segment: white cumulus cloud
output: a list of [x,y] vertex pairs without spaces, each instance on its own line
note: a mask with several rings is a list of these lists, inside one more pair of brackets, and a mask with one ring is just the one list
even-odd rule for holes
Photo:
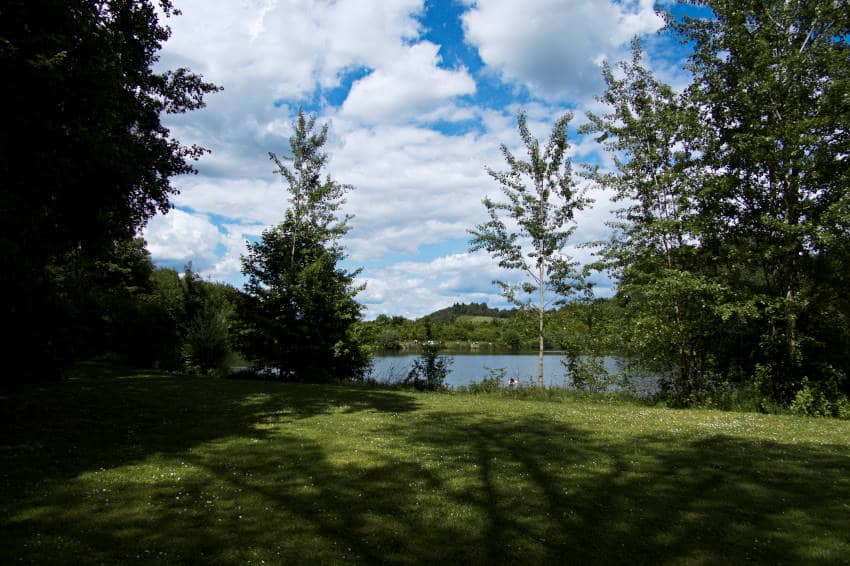
[[332,87],[338,84],[340,74],[353,67],[374,67],[395,59],[404,46],[400,40],[413,40],[419,35],[419,24],[415,17],[422,9],[422,0],[241,0],[183,0],[179,6],[184,15],[168,20],[174,34],[167,45],[163,63],[181,62],[210,79],[226,85],[252,84],[275,96],[298,98],[313,92],[316,86]]
[[459,95],[474,94],[476,87],[475,82],[465,69],[447,70],[439,67],[439,46],[428,42],[422,42],[406,48],[397,59],[355,82],[341,110],[342,116],[368,123],[381,123],[403,121],[433,113],[448,99]]
[[[491,280],[507,277],[486,254],[456,253],[464,248],[468,229],[487,219],[481,200],[488,195],[499,198],[499,188],[485,168],[505,169],[500,143],[520,150],[515,120],[516,111],[526,109],[532,133],[544,139],[567,103],[559,97],[574,93],[589,98],[599,84],[598,57],[621,54],[632,35],[656,30],[659,23],[648,1],[575,0],[514,2],[493,0],[471,1],[462,21],[467,42],[478,49],[486,68],[510,82],[524,85],[541,98],[524,106],[475,102],[490,82],[475,83],[482,75],[463,67],[446,68],[435,39],[426,39],[419,18],[425,11],[425,0],[180,0],[184,15],[168,20],[174,31],[162,54],[162,68],[186,66],[226,89],[207,97],[207,109],[168,118],[167,125],[183,143],[197,143],[213,151],[198,164],[200,175],[175,178],[177,209],[153,219],[144,233],[154,260],[176,265],[190,260],[203,276],[238,283],[246,242],[283,218],[288,195],[267,152],[287,155],[291,119],[300,104],[318,110],[319,123],[330,123],[328,173],[337,181],[355,186],[342,210],[356,215],[345,241],[352,265],[369,264],[362,277],[369,287],[357,298],[368,305],[370,317],[381,313],[419,316],[461,300],[503,304]],[[597,207],[580,214],[576,241],[603,237],[611,202],[600,193]],[[581,159],[595,152],[593,144],[584,139],[571,153]],[[329,90],[349,82],[349,76],[358,76],[348,93]],[[572,250],[584,260],[588,250]]]
[[154,258],[174,262],[185,262],[192,261],[196,270],[203,270],[216,261],[217,249],[224,239],[224,235],[205,215],[188,213],[175,208],[167,214],[154,217],[149,223],[144,231],[144,236],[147,242],[149,251]]
[[653,10],[653,0],[615,2],[611,0],[528,0],[521,2],[510,0],[476,0],[462,17],[467,41],[476,47],[488,68],[497,73],[507,82],[514,82],[524,85],[539,96],[551,99],[570,96],[584,99],[596,94],[601,83],[599,63],[606,58],[619,59],[632,36],[654,32],[662,27],[663,21]]

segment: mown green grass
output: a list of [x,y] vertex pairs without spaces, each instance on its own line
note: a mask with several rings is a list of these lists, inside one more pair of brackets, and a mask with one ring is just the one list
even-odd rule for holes
[[424,394],[357,387],[295,385],[87,369],[86,376],[60,384],[2,392],[0,563],[226,563],[241,564],[379,562],[705,564],[753,562],[775,564],[846,564],[850,558],[850,422],[752,414],[674,410],[574,398],[550,402],[506,398],[498,395]]

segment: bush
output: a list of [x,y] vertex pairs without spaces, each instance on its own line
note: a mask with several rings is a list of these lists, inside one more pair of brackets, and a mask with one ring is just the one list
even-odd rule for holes
[[820,417],[835,417],[845,419],[850,419],[850,401],[845,395],[833,392],[832,400],[823,386],[810,384],[808,379],[804,377],[801,388],[797,392],[789,407],[790,412],[794,415]]
[[833,403],[833,413],[836,417],[841,419],[850,420],[850,399],[845,396],[841,396],[838,400]]
[[603,393],[607,391],[612,382],[611,376],[606,370],[602,359],[596,356],[588,356],[584,357],[567,355],[561,362],[576,389],[590,393]]
[[462,389],[465,391],[475,393],[490,393],[502,390],[504,386],[508,371],[504,368],[488,368],[489,374],[480,381],[471,383]]
[[708,392],[700,406],[707,408],[731,411],[758,412],[776,412],[776,410],[767,410],[768,400],[763,398],[754,384],[734,384],[727,380],[715,382],[712,390]]
[[413,367],[410,371],[405,382],[407,384],[412,384],[415,389],[433,391],[445,389],[444,382],[445,378],[448,373],[451,362],[447,357],[438,355],[438,347],[430,341],[423,344],[420,356],[414,362]]
[[388,329],[383,331],[382,331],[378,338],[377,345],[380,350],[391,351],[396,351],[401,349],[401,337],[398,331],[394,329]]
[[185,369],[191,373],[208,374],[221,374],[226,373],[231,353],[228,324],[225,316],[211,307],[207,307],[197,314],[193,320],[188,324],[183,348],[184,362]]

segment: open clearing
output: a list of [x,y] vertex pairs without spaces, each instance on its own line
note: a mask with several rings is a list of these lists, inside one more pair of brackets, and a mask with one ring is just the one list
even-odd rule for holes
[[572,563],[847,563],[850,556],[850,421],[658,408],[601,399],[569,398],[555,402],[511,399],[500,395],[425,394],[351,386],[313,386],[147,374],[88,367],[83,377],[57,384],[0,393],[2,484],[0,504],[0,563],[144,563],[219,562],[239,564],[371,562]]

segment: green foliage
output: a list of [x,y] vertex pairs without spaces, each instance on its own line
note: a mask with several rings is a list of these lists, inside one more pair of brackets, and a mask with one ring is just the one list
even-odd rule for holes
[[100,248],[116,240],[127,239],[157,211],[168,211],[170,195],[175,192],[169,178],[194,171],[188,161],[202,154],[203,148],[182,146],[160,122],[161,114],[178,114],[204,107],[204,95],[219,89],[184,69],[153,72],[159,50],[171,32],[159,19],[175,13],[169,1],[159,2],[161,10],[148,0],[103,3],[95,0],[46,1],[38,2],[13,2],[5,5],[0,22],[0,68],[5,76],[15,77],[16,88],[3,91],[4,108],[14,108],[3,125],[10,134],[1,138],[4,179],[4,245],[15,245],[43,257],[80,248]]
[[795,396],[789,407],[792,414],[807,416],[825,417],[831,414],[829,404],[820,391],[813,391],[809,385],[808,381],[805,380],[802,387]]
[[221,371],[230,356],[230,328],[233,322],[237,291],[226,285],[202,281],[188,266],[183,280],[173,269],[154,269],[143,239],[137,239],[119,242],[107,253],[94,260],[82,254],[70,254],[51,268],[51,275],[57,296],[73,332],[67,339],[75,358],[106,358],[139,367],[153,367],[172,370],[185,366],[204,373],[214,369]]
[[55,297],[64,310],[64,323],[70,325],[73,331],[63,346],[69,349],[73,357],[86,358],[99,355],[110,354],[126,362],[143,364],[154,361],[149,355],[150,351],[159,352],[163,337],[156,332],[162,330],[160,313],[151,300],[153,288],[151,279],[153,268],[143,239],[136,239],[118,242],[110,249],[93,258],[81,253],[68,253],[52,265],[49,270]]
[[359,318],[361,306],[352,299],[357,290],[353,284],[353,275],[336,267],[338,256],[315,243],[308,247],[303,242],[297,249],[293,265],[289,237],[278,228],[265,231],[260,242],[251,245],[243,265],[249,280],[240,310],[244,325],[241,336],[243,353],[257,364],[277,369],[281,378],[308,381],[322,381],[360,377],[369,362],[355,339],[353,324]]
[[[716,16],[711,20],[670,20],[670,27],[695,44],[690,66],[695,78],[687,93],[689,105],[702,111],[698,142],[702,154],[699,163],[705,173],[697,199],[700,239],[718,267],[705,273],[728,288],[735,304],[745,305],[748,318],[737,339],[753,346],[754,359],[738,364],[750,370],[758,363],[772,370],[760,381],[765,396],[783,403],[792,402],[802,378],[823,385],[833,380],[832,367],[841,375],[839,386],[846,395],[850,388],[845,376],[850,368],[846,351],[849,329],[831,326],[837,318],[847,321],[845,270],[837,266],[850,244],[848,193],[850,175],[847,102],[850,73],[847,61],[850,56],[850,13],[842,4],[826,0],[786,2],[775,0],[767,2],[706,2]],[[819,315],[830,311],[828,333],[824,333]]]
[[[606,114],[592,114],[581,132],[595,135],[614,156],[615,168],[611,173],[589,168],[587,176],[625,201],[612,240],[603,245],[599,266],[620,279],[617,298],[623,309],[623,350],[645,368],[665,374],[665,393],[676,404],[699,404],[759,395],[761,407],[794,403],[797,411],[824,412],[817,391],[834,391],[833,400],[849,393],[850,306],[846,297],[847,271],[842,266],[850,248],[850,164],[846,158],[850,144],[846,94],[850,85],[850,14],[843,6],[827,0],[808,2],[771,0],[731,3],[710,0],[698,3],[711,8],[712,18],[667,17],[669,28],[694,48],[688,64],[694,81],[679,95],[643,67],[640,44],[635,41],[631,61],[604,67]],[[812,384],[809,389],[799,386],[805,378]]]
[[149,333],[147,365],[172,370],[179,369],[183,362],[183,337],[185,333],[186,310],[185,303],[185,290],[176,269],[158,268],[151,273],[151,293],[144,298],[142,310],[151,321],[152,329]]
[[[131,2],[104,2],[93,0],[4,1],[0,16],[0,73],[16,85],[2,90],[0,102],[6,110],[0,142],[0,174],[4,182],[0,197],[0,286],[5,290],[0,315],[12,332],[3,341],[3,357],[13,363],[19,359],[27,369],[38,359],[40,377],[59,377],[65,364],[80,353],[77,342],[80,327],[95,323],[67,301],[66,293],[77,293],[63,284],[68,273],[88,270],[94,262],[108,260],[118,243],[129,241],[156,211],[167,212],[174,189],[171,184],[172,176],[194,172],[190,162],[206,151],[199,147],[182,145],[161,122],[162,114],[177,114],[202,108],[205,95],[218,89],[186,69],[154,71],[159,49],[171,33],[159,19],[176,13],[169,1],[138,0]],[[33,374],[12,369],[3,375],[37,377]]]
[[[497,317],[458,315],[444,321],[436,320],[431,314],[414,321],[398,316],[379,315],[375,320],[357,323],[357,327],[361,329],[364,341],[375,351],[393,350],[426,340],[426,327],[430,327],[433,339],[446,344],[452,349],[531,351],[538,349],[539,341],[536,313],[520,309],[512,309]],[[544,318],[545,348],[576,351],[580,354],[619,355],[624,354],[622,321],[623,309],[617,300],[604,298],[590,300],[586,298],[568,303],[559,308],[546,311]]]
[[[412,385],[416,390],[435,391],[444,389],[444,381],[450,369],[451,359],[438,354],[440,348],[431,340],[427,340],[419,347],[420,355],[414,360],[413,365],[404,383]],[[430,337],[430,331],[426,334]]]
[[429,314],[424,317],[429,319],[433,322],[447,322],[459,317],[467,316],[478,317],[509,318],[515,311],[515,309],[505,309],[491,308],[485,303],[473,303],[468,304],[462,303],[456,303],[449,307],[441,309]]
[[507,328],[502,334],[501,338],[501,342],[508,348],[513,351],[517,351],[521,348],[522,340],[521,336],[518,331],[512,328]]
[[795,415],[819,417],[835,417],[845,419],[850,419],[850,399],[845,395],[837,391],[834,382],[831,388],[828,384],[811,384],[808,379],[804,378],[801,385],[789,406],[790,412]]
[[182,281],[183,301],[183,318],[181,324],[183,367],[188,373],[226,375],[229,371],[229,363],[233,357],[231,331],[238,295],[234,289],[225,285],[204,282],[191,269],[191,264],[186,267]]
[[716,338],[719,320],[712,310],[722,289],[696,271],[704,260],[696,253],[692,203],[699,174],[693,169],[696,115],[683,99],[668,86],[658,81],[642,64],[643,55],[639,42],[634,41],[632,60],[618,64],[619,74],[607,64],[602,68],[607,91],[598,99],[610,109],[604,114],[589,113],[589,122],[579,131],[598,135],[606,150],[615,155],[615,172],[603,172],[593,167],[587,174],[592,181],[615,192],[615,198],[626,202],[627,206],[619,211],[613,237],[602,245],[601,260],[597,266],[620,278],[618,291],[626,321],[619,332],[627,356],[638,358],[646,369],[666,376],[665,394],[679,400],[690,398],[695,383],[705,377],[707,368],[703,347]]
[[460,387],[458,390],[473,393],[491,393],[499,391],[504,388],[507,378],[507,368],[486,368],[489,374],[479,381],[473,382],[468,385]]
[[411,385],[418,390],[436,391],[444,389],[444,381],[450,368],[451,360],[438,354],[439,346],[433,339],[430,320],[425,319],[425,338],[419,348],[420,355],[414,360],[412,367],[403,383],[407,385]]
[[612,382],[611,377],[606,370],[604,366],[603,360],[595,356],[582,357],[577,355],[567,355],[562,359],[562,363],[573,386],[577,389],[590,393],[603,393],[607,391]]
[[234,320],[238,292],[230,286],[203,281],[188,265],[181,280],[173,269],[153,269],[141,239],[120,246],[110,262],[97,262],[85,281],[87,287],[80,286],[83,282],[78,279],[71,282],[78,291],[85,289],[81,297],[69,298],[67,304],[74,305],[82,311],[75,318],[81,322],[78,340],[78,355],[82,357],[107,356],[137,366],[157,367],[171,370],[180,368],[199,373],[224,373],[232,352],[230,330]]
[[846,420],[850,420],[850,399],[846,396],[841,396],[833,402],[833,415],[838,418]]
[[[445,321],[435,320],[430,314],[416,321],[397,316],[379,315],[374,321],[360,322],[356,326],[362,330],[363,340],[375,351],[390,350],[426,340],[427,328],[431,329],[432,340],[446,344],[452,350],[491,350],[532,351],[538,349],[539,339],[536,313],[521,309],[500,312],[511,314],[507,317],[478,317],[471,315],[459,315]],[[567,350],[582,355],[628,355],[625,337],[627,330],[622,323],[625,312],[620,300],[608,298],[591,299],[585,296],[580,300],[574,300],[558,308],[546,311],[544,318],[545,347],[550,349]]]
[[383,330],[378,338],[377,345],[378,349],[390,351],[401,349],[401,335],[396,329],[388,329],[387,330]]
[[[248,278],[245,296],[240,305],[241,330],[240,339],[242,352],[258,366],[274,368],[281,379],[308,381],[331,381],[362,378],[369,363],[368,356],[355,332],[362,307],[353,298],[360,289],[354,285],[354,273],[339,268],[338,263],[344,257],[337,240],[348,231],[347,218],[337,218],[343,195],[350,187],[320,177],[328,155],[322,150],[327,138],[327,124],[315,131],[315,117],[307,117],[301,110],[293,124],[294,133],[290,139],[291,158],[281,160],[274,153],[269,154],[285,181],[291,204],[280,224],[264,231],[260,241],[249,245],[248,254],[243,257],[243,272]],[[285,165],[287,160],[292,161],[292,167]]]
[[226,318],[220,313],[212,309],[205,309],[189,322],[186,333],[183,352],[185,360],[184,367],[188,372],[204,374],[213,373],[226,374],[229,369],[227,364],[231,356],[228,324]]

